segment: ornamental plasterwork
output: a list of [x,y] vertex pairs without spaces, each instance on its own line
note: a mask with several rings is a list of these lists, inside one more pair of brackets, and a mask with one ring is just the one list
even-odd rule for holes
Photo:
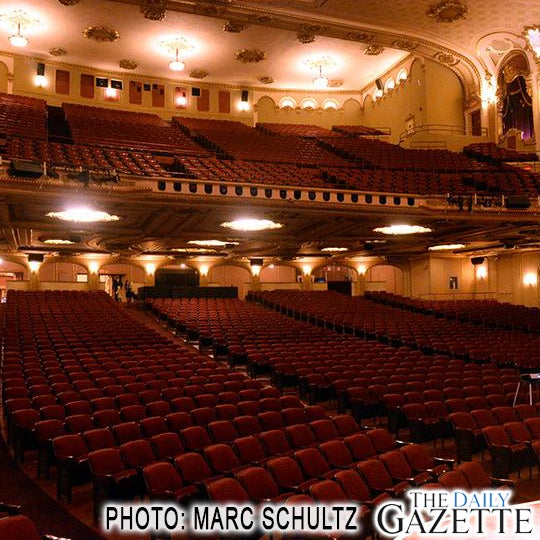
[[397,49],[404,50],[411,50],[415,49],[418,45],[418,44],[412,41],[403,39],[399,39],[392,42],[391,46]]
[[246,29],[247,25],[241,21],[235,20],[230,20],[225,23],[223,27],[223,31],[231,33],[239,33]]
[[87,28],[82,32],[84,37],[94,40],[101,43],[106,42],[113,42],[118,40],[120,36],[118,31],[105,26],[91,26]]
[[343,79],[329,79],[328,82],[328,87],[333,88],[337,88],[342,86],[344,82]]
[[138,63],[134,60],[128,59],[121,59],[119,62],[119,67],[123,69],[129,70],[133,70],[137,68],[138,67]]
[[235,59],[243,63],[258,63],[266,59],[266,52],[259,49],[243,49],[236,52],[235,55]]
[[459,59],[454,56],[455,55],[440,52],[435,55],[435,58],[441,63],[447,65],[452,66],[456,65],[459,61]]
[[377,45],[371,44],[364,50],[364,54],[366,55],[373,56],[379,55],[384,51],[384,47]]
[[144,0],[143,4],[140,6],[140,10],[144,17],[150,20],[161,21],[165,18],[166,14],[166,0]]
[[430,7],[426,13],[428,17],[434,18],[437,22],[450,23],[460,19],[464,19],[468,12],[469,11],[467,6],[461,2],[456,0],[445,0],[437,4]]
[[75,5],[81,1],[79,0],[58,0],[59,2],[60,3],[66,6],[71,6]]
[[300,32],[300,30],[297,34],[297,39],[300,43],[305,44],[309,44],[314,42],[316,38],[315,34],[304,32]]
[[59,47],[49,48],[49,54],[53,56],[65,56],[67,53],[68,52],[64,49]]
[[372,41],[374,37],[372,34],[365,33],[361,32],[348,32],[345,37],[348,39],[352,40],[366,43]]
[[258,81],[262,84],[271,84],[275,81],[274,80],[271,76],[266,75],[258,77]]
[[189,76],[190,78],[199,79],[203,79],[207,77],[209,73],[206,71],[202,69],[194,69],[190,71]]

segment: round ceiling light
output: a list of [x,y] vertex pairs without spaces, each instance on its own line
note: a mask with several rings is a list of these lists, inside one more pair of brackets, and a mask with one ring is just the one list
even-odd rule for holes
[[17,34],[11,35],[8,39],[9,42],[12,46],[17,47],[25,47],[27,46],[29,42],[28,38],[27,38],[19,33]]
[[429,252],[430,251],[448,251],[452,250],[461,249],[465,247],[465,244],[459,243],[455,243],[457,244],[444,244],[433,246],[428,247]]
[[426,227],[415,225],[399,224],[383,227],[379,227],[372,230],[376,232],[389,235],[403,235],[423,233],[428,233],[432,231],[432,229]]
[[60,239],[50,238],[52,239],[47,239],[43,241],[43,243],[53,245],[70,245],[75,244],[75,242],[71,240],[67,239]]
[[270,220],[264,219],[239,219],[231,222],[225,222],[221,224],[221,226],[227,228],[239,231],[259,231],[277,229],[284,227],[281,223],[277,223]]
[[344,247],[326,247],[321,249],[321,252],[331,252],[329,253],[336,252],[344,252],[348,251],[348,248]]
[[223,247],[229,245],[237,245],[240,243],[238,242],[229,242],[217,240],[192,240],[187,242],[188,244],[200,246],[213,247]]
[[183,71],[185,68],[185,62],[182,61],[177,58],[177,59],[171,61],[168,65],[170,70],[180,72],[178,71]]
[[71,208],[64,211],[47,213],[47,217],[51,217],[65,221],[86,223],[97,222],[110,222],[120,220],[119,216],[107,213],[107,212],[95,210],[84,207],[74,207],[76,208]]

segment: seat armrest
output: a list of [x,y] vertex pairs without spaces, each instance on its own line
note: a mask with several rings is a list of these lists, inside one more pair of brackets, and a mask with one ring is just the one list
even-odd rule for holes
[[19,515],[22,511],[22,506],[18,505],[1,502],[0,503],[0,512],[4,512],[11,516]]
[[512,479],[507,479],[491,477],[490,478],[491,483],[495,486],[503,486],[514,487],[515,483]]
[[448,465],[452,470],[453,468],[455,463],[455,459],[449,458],[433,457],[434,461],[440,464],[444,464]]

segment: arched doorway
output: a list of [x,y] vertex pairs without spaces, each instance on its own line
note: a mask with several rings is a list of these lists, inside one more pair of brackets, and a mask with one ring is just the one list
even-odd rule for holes
[[70,290],[84,290],[88,281],[88,276],[87,269],[81,265],[76,263],[65,261],[53,261],[49,262],[45,261],[39,268],[38,276],[41,288],[49,289]]
[[131,289],[135,294],[139,287],[145,286],[145,273],[142,267],[126,262],[104,264],[99,270],[99,276],[100,286],[110,295],[117,298],[120,301],[126,301],[126,290]]
[[0,263],[0,299],[4,302],[7,290],[12,289],[22,289],[26,287],[24,282],[28,281],[28,269],[22,264],[10,261],[2,260]]
[[348,295],[352,295],[352,282],[354,281],[356,272],[351,268],[347,266],[336,264],[315,268],[312,273],[315,283],[326,283],[328,290],[337,292]]
[[375,265],[367,270],[365,280],[365,291],[382,291],[402,295],[404,294],[404,272],[399,268],[392,265]]
[[208,276],[208,282],[209,286],[236,287],[238,290],[238,297],[242,299],[245,297],[251,286],[251,276],[248,270],[240,266],[232,265],[220,265],[210,268]]

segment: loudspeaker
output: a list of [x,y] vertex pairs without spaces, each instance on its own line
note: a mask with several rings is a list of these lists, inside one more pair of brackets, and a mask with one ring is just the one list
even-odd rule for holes
[[485,260],[485,258],[483,257],[472,257],[471,259],[471,263],[474,265],[482,265]]
[[37,66],[36,75],[40,76],[44,76],[45,74],[45,64],[43,63],[38,63]]
[[43,171],[41,163],[37,162],[20,160],[18,159],[13,159],[9,167],[8,173],[12,176],[35,178],[39,178],[43,175]]
[[511,209],[528,209],[531,205],[530,201],[528,197],[523,195],[511,195],[506,198],[506,202],[505,204],[506,208]]
[[249,91],[247,90],[242,90],[241,93],[241,101],[244,102],[248,102],[249,96]]
[[375,81],[375,83],[377,87],[378,90],[383,90],[384,88],[383,84],[380,78],[377,78]]
[[200,97],[201,95],[201,89],[196,87],[193,87],[191,90],[191,95],[194,97]]

